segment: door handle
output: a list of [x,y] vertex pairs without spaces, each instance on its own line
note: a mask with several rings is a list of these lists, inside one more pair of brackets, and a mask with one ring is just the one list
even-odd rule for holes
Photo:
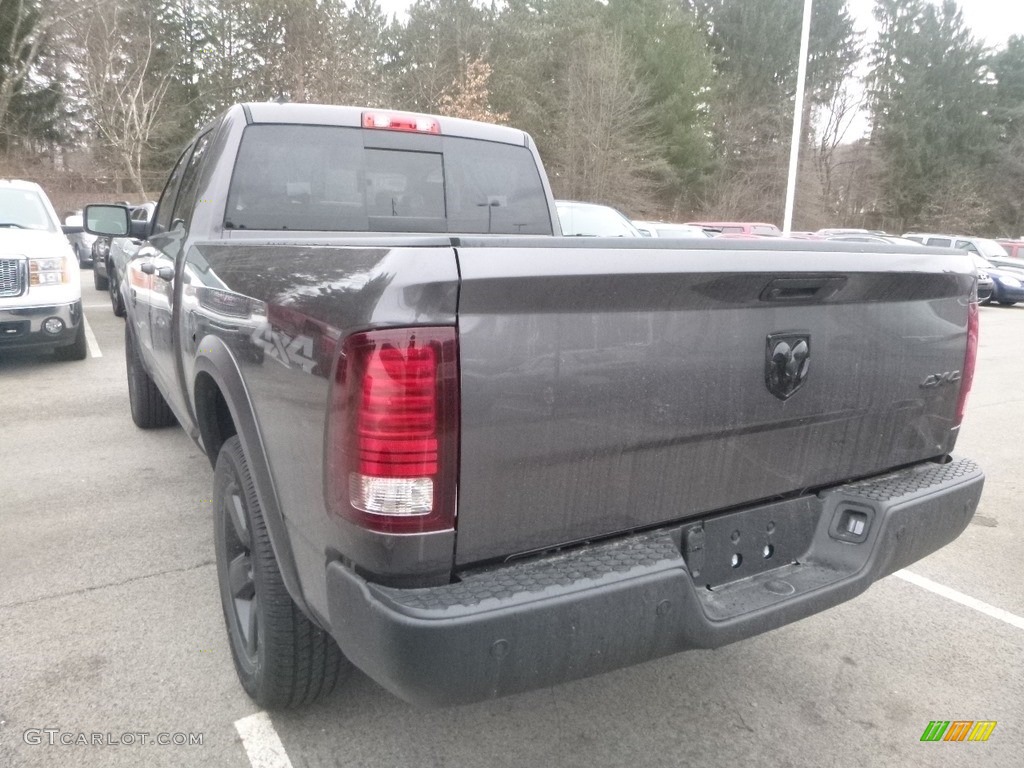
[[761,292],[760,297],[761,301],[778,302],[805,302],[822,301],[832,297],[844,287],[847,281],[845,275],[835,277],[777,278],[770,281]]

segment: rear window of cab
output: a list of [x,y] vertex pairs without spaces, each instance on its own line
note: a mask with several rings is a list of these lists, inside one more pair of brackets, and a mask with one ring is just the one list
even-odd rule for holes
[[364,128],[272,124],[247,126],[243,136],[229,190],[224,226],[229,229],[497,234],[553,234],[544,187],[532,153],[524,146],[446,136],[417,137],[413,149],[398,148],[400,139],[388,147],[364,146]]

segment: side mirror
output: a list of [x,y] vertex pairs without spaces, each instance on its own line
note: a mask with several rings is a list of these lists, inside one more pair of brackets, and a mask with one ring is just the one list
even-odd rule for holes
[[149,235],[151,222],[148,220],[132,220],[130,224],[130,237],[137,240],[145,240]]
[[95,235],[103,235],[113,237],[122,237],[129,234],[131,221],[128,207],[121,205],[104,205],[89,205],[85,207],[83,215],[85,226],[85,231]]
[[64,235],[70,235],[79,234],[84,231],[84,227],[80,225],[62,225],[61,227]]

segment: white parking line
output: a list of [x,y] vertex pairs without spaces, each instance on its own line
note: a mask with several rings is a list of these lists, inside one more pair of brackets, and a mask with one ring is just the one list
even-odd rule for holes
[[268,714],[262,711],[239,720],[233,723],[241,738],[251,764],[255,768],[292,768],[292,764],[274,727]]
[[973,609],[1024,631],[1024,618],[976,599],[919,575],[901,569],[893,574],[901,579],[953,601]]
[[84,314],[82,315],[87,343],[91,358],[97,358],[102,357],[102,354],[95,336]]
[[83,304],[84,309],[105,309],[110,307],[110,303],[105,301],[104,303],[92,304]]

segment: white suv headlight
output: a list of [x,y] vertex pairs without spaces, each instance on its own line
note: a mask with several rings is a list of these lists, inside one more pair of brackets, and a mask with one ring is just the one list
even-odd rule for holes
[[55,258],[29,258],[29,286],[63,285],[71,282],[71,269],[70,260],[66,257],[59,257]]

